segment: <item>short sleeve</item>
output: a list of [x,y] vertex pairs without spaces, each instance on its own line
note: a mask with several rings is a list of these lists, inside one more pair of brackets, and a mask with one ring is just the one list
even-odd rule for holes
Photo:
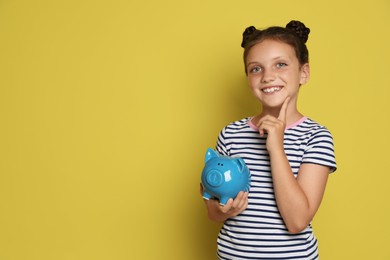
[[333,138],[330,132],[324,127],[315,130],[309,139],[303,156],[302,163],[309,163],[327,166],[330,168],[330,173],[334,172],[337,168],[335,156]]
[[225,137],[226,127],[220,131],[217,141],[216,148],[216,149],[220,155],[229,156],[229,153],[227,149],[225,141]]

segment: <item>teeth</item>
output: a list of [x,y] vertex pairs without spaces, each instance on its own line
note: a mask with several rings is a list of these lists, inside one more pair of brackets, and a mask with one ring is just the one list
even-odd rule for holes
[[282,88],[280,87],[270,87],[272,88],[267,88],[263,89],[263,92],[268,93],[272,93],[276,91],[278,91]]

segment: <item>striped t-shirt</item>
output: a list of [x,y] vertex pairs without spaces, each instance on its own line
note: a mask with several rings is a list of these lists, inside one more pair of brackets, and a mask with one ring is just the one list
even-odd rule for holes
[[[266,147],[266,136],[260,137],[259,132],[251,122],[251,118],[246,118],[227,125],[219,134],[217,145],[218,152],[223,155],[243,158],[251,173],[251,186],[249,194],[248,208],[238,216],[226,220],[218,236],[218,258],[224,259],[318,259],[318,247],[317,240],[313,233],[311,225],[298,234],[290,234],[287,229],[279,212],[275,200],[268,153]],[[284,149],[293,172],[297,176],[301,163],[308,163],[328,166],[332,172],[336,170],[336,166],[332,136],[327,129],[308,118],[304,117],[293,125],[286,128],[284,135]]]

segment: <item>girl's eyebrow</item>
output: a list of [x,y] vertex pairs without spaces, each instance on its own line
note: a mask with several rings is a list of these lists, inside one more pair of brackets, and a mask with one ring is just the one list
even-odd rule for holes
[[248,66],[254,64],[259,64],[259,62],[250,62],[246,65]]
[[[272,57],[272,61],[281,60],[286,60],[289,58],[285,56],[278,56],[273,58]],[[250,62],[246,65],[248,66],[254,64],[261,64],[261,62],[253,61]]]

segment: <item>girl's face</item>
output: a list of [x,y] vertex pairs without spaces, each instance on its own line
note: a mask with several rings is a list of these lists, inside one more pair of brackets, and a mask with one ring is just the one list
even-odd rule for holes
[[305,84],[309,78],[309,64],[300,65],[295,53],[294,48],[287,44],[276,40],[264,40],[251,48],[247,56],[246,61],[247,79],[253,93],[263,105],[263,109],[270,108],[280,107],[288,96],[291,98],[290,103],[296,104],[297,96],[300,85]]

